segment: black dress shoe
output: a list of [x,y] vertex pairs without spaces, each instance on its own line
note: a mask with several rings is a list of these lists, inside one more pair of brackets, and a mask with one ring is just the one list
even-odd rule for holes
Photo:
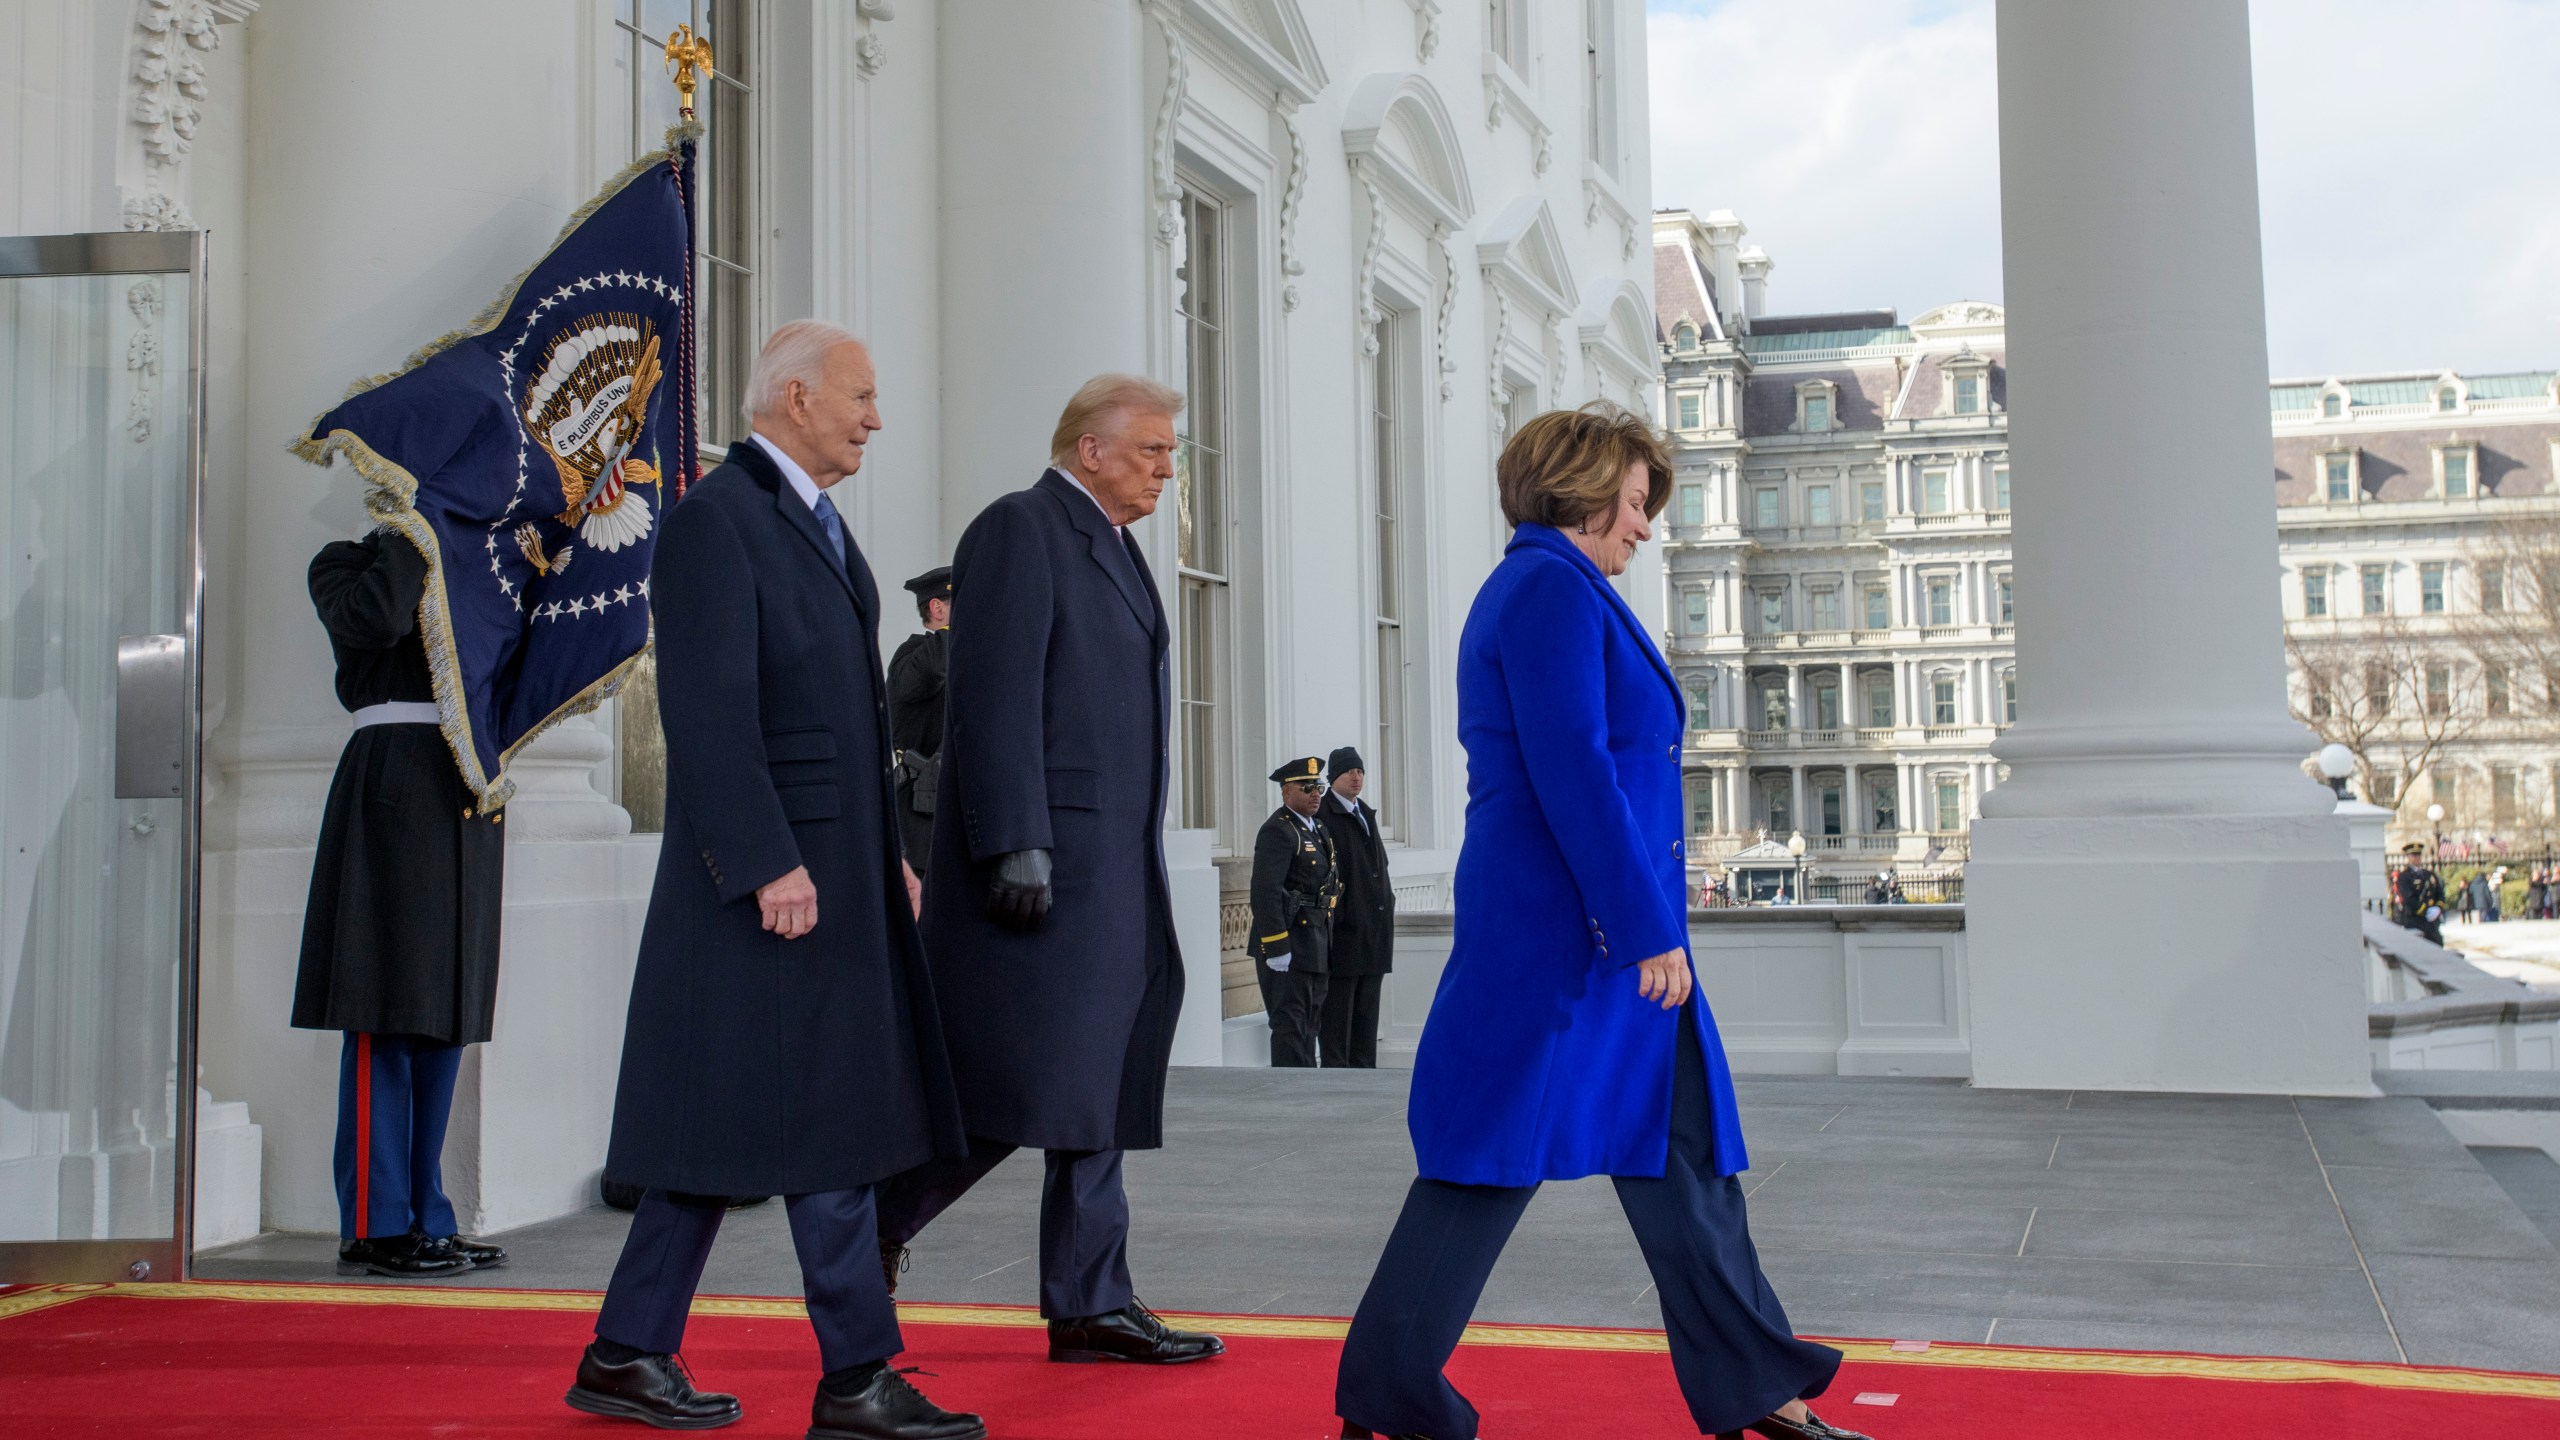
[[899,1277],[910,1265],[910,1252],[905,1245],[883,1239],[879,1244],[880,1258],[888,1293],[894,1298],[898,1288]]
[[1830,1425],[1808,1410],[1804,1422],[1789,1421],[1774,1413],[1745,1427],[1742,1431],[1725,1432],[1718,1440],[1745,1440],[1746,1434],[1757,1434],[1771,1440],[1870,1440],[1870,1437]]
[[733,1424],[743,1416],[736,1396],[697,1390],[681,1361],[674,1355],[646,1354],[626,1363],[606,1362],[591,1345],[581,1358],[575,1382],[563,1399],[571,1408],[595,1415],[636,1420],[661,1429],[711,1429]]
[[342,1275],[374,1275],[404,1279],[444,1278],[468,1272],[473,1264],[444,1241],[430,1241],[421,1236],[406,1234],[343,1241],[335,1270]]
[[1108,1360],[1150,1364],[1179,1364],[1223,1354],[1223,1342],[1215,1335],[1171,1329],[1143,1305],[1134,1300],[1122,1309],[1096,1316],[1048,1321],[1049,1359],[1056,1362],[1085,1363]]
[[988,1431],[979,1415],[946,1411],[926,1398],[907,1381],[904,1372],[883,1365],[862,1389],[846,1395],[833,1394],[822,1384],[814,1397],[807,1440],[985,1440]]
[[413,1235],[431,1247],[449,1251],[462,1257],[476,1269],[494,1268],[505,1265],[508,1257],[505,1250],[497,1246],[471,1240],[459,1235],[440,1237],[425,1237],[422,1233],[412,1231]]

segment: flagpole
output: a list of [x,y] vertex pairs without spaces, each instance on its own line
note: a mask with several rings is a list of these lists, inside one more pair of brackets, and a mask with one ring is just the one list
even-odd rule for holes
[[[679,306],[678,364],[679,398],[686,408],[677,425],[681,452],[675,466],[675,492],[680,500],[699,471],[699,444],[694,432],[698,421],[693,409],[696,383],[695,308],[694,304],[695,238],[688,232]],[[689,123],[696,121],[695,92],[703,76],[713,73],[714,55],[708,39],[694,34],[689,25],[677,25],[665,45],[665,59],[679,94],[681,121]],[[670,164],[680,190],[690,187],[683,165],[689,146],[671,146]],[[693,207],[686,205],[687,220],[692,220]]]

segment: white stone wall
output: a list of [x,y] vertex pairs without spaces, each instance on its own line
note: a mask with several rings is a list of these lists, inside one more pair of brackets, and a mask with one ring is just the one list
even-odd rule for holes
[[[1176,891],[1193,991],[1177,1058],[1218,1062],[1215,855],[1244,847],[1272,799],[1259,777],[1280,757],[1372,741],[1383,700],[1377,679],[1367,317],[1382,306],[1404,315],[1405,535],[1408,760],[1397,777],[1409,840],[1446,851],[1464,813],[1450,656],[1470,597],[1501,551],[1490,473],[1504,422],[1601,395],[1644,408],[1654,396],[1642,0],[1610,0],[1614,149],[1606,165],[1589,158],[1583,3],[1534,2],[1511,60],[1489,65],[1480,8],[1416,0],[772,0],[754,35],[758,329],[805,314],[845,323],[872,341],[888,424],[845,509],[884,586],[940,562],[983,503],[1036,477],[1058,406],[1081,379],[1108,368],[1174,375],[1172,189],[1210,183],[1238,220],[1239,509],[1229,793],[1218,829],[1175,837]],[[43,234],[193,218],[212,230],[204,1018],[206,1084],[263,1129],[267,1225],[332,1229],[328,1167],[337,1039],[285,1027],[318,807],[346,729],[301,578],[313,550],[364,525],[352,476],[303,467],[281,447],[356,376],[380,372],[477,311],[629,153],[628,99],[610,59],[614,5],[470,0],[428,7],[222,0],[220,45],[200,50],[185,154],[154,165],[132,95],[143,32],[126,6],[27,0],[23,43],[0,60],[13,183],[0,187],[0,232]],[[544,742],[513,820],[499,1034],[468,1066],[446,1162],[470,1228],[503,1228],[583,1204],[599,1166],[632,951],[654,849],[612,802],[612,715]],[[1178,541],[1164,515],[1137,529],[1170,596]],[[1658,588],[1638,573],[1629,594],[1658,620]],[[884,646],[912,625],[891,606]]]

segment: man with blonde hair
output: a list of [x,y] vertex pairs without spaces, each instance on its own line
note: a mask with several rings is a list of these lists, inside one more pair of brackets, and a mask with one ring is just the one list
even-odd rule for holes
[[1044,1149],[1040,1296],[1052,1360],[1178,1363],[1222,1353],[1217,1337],[1171,1330],[1135,1299],[1127,1263],[1122,1151],[1161,1146],[1165,1075],[1184,986],[1162,849],[1171,699],[1166,615],[1142,554],[1124,528],[1151,513],[1173,471],[1181,393],[1136,376],[1101,375],[1069,400],[1053,438],[1051,466],[1032,487],[998,498],[965,531],[953,559],[954,610],[967,619],[950,642],[943,746],[924,929],[970,1146],[965,1158],[932,1160],[883,1186],[880,1205],[881,1260],[892,1285],[910,1239],[1018,1147]]
[[717,1428],[742,1417],[734,1396],[697,1390],[678,1356],[690,1304],[730,1195],[783,1195],[824,1373],[812,1402],[810,1440],[985,1440],[979,1418],[938,1408],[887,1363],[903,1346],[893,1304],[877,1268],[877,1183],[965,1144],[929,974],[915,925],[916,877],[904,865],[892,802],[875,582],[830,493],[862,466],[867,443],[882,424],[868,351],[840,328],[802,320],[771,336],[748,379],[751,432],[667,514],[650,570],[668,787],[664,836],[632,986],[605,1175],[644,1190],[567,1403],[582,1411],[676,1429]]

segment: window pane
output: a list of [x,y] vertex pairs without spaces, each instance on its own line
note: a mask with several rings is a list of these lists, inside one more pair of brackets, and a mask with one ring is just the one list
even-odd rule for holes
[[2509,674],[2504,666],[2493,666],[2486,667],[2484,674],[2485,704],[2487,713],[2493,716],[2505,716],[2511,713]]
[[2459,397],[2457,390],[2447,388],[2438,392],[2438,410],[2444,412],[2452,412],[2458,409]]
[[1944,514],[1949,510],[1950,486],[1950,473],[1941,469],[1924,472],[1923,483],[1923,513]]
[[1820,834],[1836,837],[1843,833],[1843,795],[1837,781],[1824,781],[1819,789],[1820,809]]
[[2005,512],[2011,508],[2010,497],[2010,474],[2009,467],[2005,465],[1993,466],[1994,509]]
[[1931,723],[1937,725],[1952,725],[1957,723],[1957,693],[1956,682],[1952,679],[1943,678],[1932,681],[1933,714]]
[[2382,566],[2363,566],[2360,572],[2362,613],[2366,615],[2379,615],[2384,613],[2386,604],[2386,571]]
[[1682,428],[1695,429],[1699,427],[1701,422],[1701,398],[1693,394],[1683,394],[1678,399],[1678,423]]
[[1886,518],[1884,485],[1879,480],[1862,483],[1860,490],[1861,519],[1866,522],[1881,522]]
[[1780,503],[1779,492],[1774,488],[1763,488],[1755,492],[1755,525],[1760,528],[1774,528],[1780,525]]
[[1683,591],[1685,627],[1689,634],[1707,634],[1709,629],[1710,610],[1708,593],[1704,589],[1693,588]]
[[1927,583],[1927,622],[1931,627],[1952,625],[1952,581],[1944,578],[1932,578]]
[[2480,606],[2484,612],[2496,613],[2504,610],[2504,582],[2503,567],[2498,565],[2484,565],[2479,572]]
[[1818,631],[1833,631],[1841,628],[1838,591],[1825,589],[1813,592],[1812,598],[1813,614],[1812,628]]
[[2002,681],[2002,706],[2004,723],[2014,723],[2017,718],[2017,684],[2014,672],[2003,674]]
[[1814,728],[1827,730],[1839,728],[1841,722],[1839,689],[1836,684],[1816,685],[1814,697],[1815,703]]
[[1963,826],[1963,789],[1961,781],[1949,778],[1936,781],[1937,829],[1942,832],[1955,832]]
[[1704,487],[1699,485],[1683,485],[1679,493],[1679,523],[1688,526],[1695,526],[1704,524]]
[[1808,431],[1827,431],[1830,427],[1831,400],[1826,396],[1815,395],[1804,398],[1804,429]]
[[1866,692],[1867,726],[1871,728],[1890,728],[1894,725],[1891,687],[1886,683],[1878,683],[1869,686]]
[[2445,451],[2442,457],[2444,480],[2444,493],[2449,498],[2460,498],[2468,495],[2470,487],[2469,478],[2470,460],[2469,451]]
[[2352,499],[2351,468],[2349,458],[2344,456],[2328,456],[2325,463],[2327,498],[2335,503]]
[[2445,567],[2441,562],[2431,562],[2420,565],[2422,612],[2432,614],[2443,613],[2445,609],[2445,595],[2444,591]]
[[1689,834],[1699,836],[1715,833],[1714,786],[1710,777],[1699,775],[1686,777],[1685,786],[1688,804]]
[[1814,525],[1829,525],[1834,523],[1832,500],[1833,492],[1829,485],[1817,485],[1809,488],[1807,494],[1808,508],[1807,523]]
[[2325,418],[2338,418],[2341,414],[2342,409],[2341,398],[2337,395],[2331,394],[2323,397],[2322,406],[2322,413]]
[[1972,414],[1978,412],[1980,396],[1980,379],[1970,375],[1956,378],[1955,411],[1960,414]]
[[1761,625],[1764,632],[1775,633],[1783,629],[1783,597],[1775,592],[1764,592],[1759,596],[1760,603]]
[[2302,578],[2305,617],[2318,618],[2327,616],[2327,592],[2325,571],[2304,571]]
[[1710,683],[1704,676],[1690,676],[1683,682],[1688,704],[1688,723],[1691,730],[1706,730],[1712,728],[1711,719]]
[[1867,587],[1864,593],[1864,628],[1872,630],[1882,630],[1890,627],[1890,609],[1888,592],[1883,586]]
[[2010,577],[2003,575],[1997,581],[1997,602],[1999,624],[2014,624],[2013,586]]

